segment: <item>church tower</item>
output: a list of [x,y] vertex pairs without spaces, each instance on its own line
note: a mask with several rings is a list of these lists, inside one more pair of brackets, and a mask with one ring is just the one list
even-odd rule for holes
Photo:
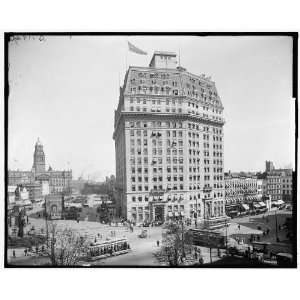
[[38,139],[35,145],[34,158],[33,162],[33,166],[32,168],[35,173],[41,173],[45,172],[45,155],[43,150],[43,146],[38,137]]

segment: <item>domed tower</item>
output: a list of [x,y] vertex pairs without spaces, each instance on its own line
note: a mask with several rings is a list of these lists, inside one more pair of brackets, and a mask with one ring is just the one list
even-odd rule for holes
[[33,166],[32,168],[35,173],[41,173],[45,172],[45,155],[43,150],[43,146],[38,137],[38,139],[35,145],[34,157]]

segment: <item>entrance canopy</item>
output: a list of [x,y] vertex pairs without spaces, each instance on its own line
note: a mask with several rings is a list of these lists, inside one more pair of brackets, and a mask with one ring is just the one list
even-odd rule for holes
[[242,206],[245,210],[249,210],[250,209],[248,205],[246,204],[242,204]]

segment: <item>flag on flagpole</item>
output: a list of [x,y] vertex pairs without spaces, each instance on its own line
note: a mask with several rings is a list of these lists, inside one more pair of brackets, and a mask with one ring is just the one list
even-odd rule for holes
[[128,41],[128,45],[129,51],[131,51],[137,54],[143,55],[147,55],[147,52],[144,51],[138,48]]

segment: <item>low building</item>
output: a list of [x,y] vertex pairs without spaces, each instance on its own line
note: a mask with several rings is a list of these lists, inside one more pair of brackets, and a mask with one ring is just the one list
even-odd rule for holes
[[292,170],[288,170],[282,174],[282,180],[281,178],[282,188],[282,200],[285,202],[291,203],[293,198],[293,175]]
[[228,172],[230,173],[225,173],[225,197],[226,205],[241,203],[247,203],[259,200],[258,196],[257,185],[257,178],[256,176],[244,173],[232,173]]

